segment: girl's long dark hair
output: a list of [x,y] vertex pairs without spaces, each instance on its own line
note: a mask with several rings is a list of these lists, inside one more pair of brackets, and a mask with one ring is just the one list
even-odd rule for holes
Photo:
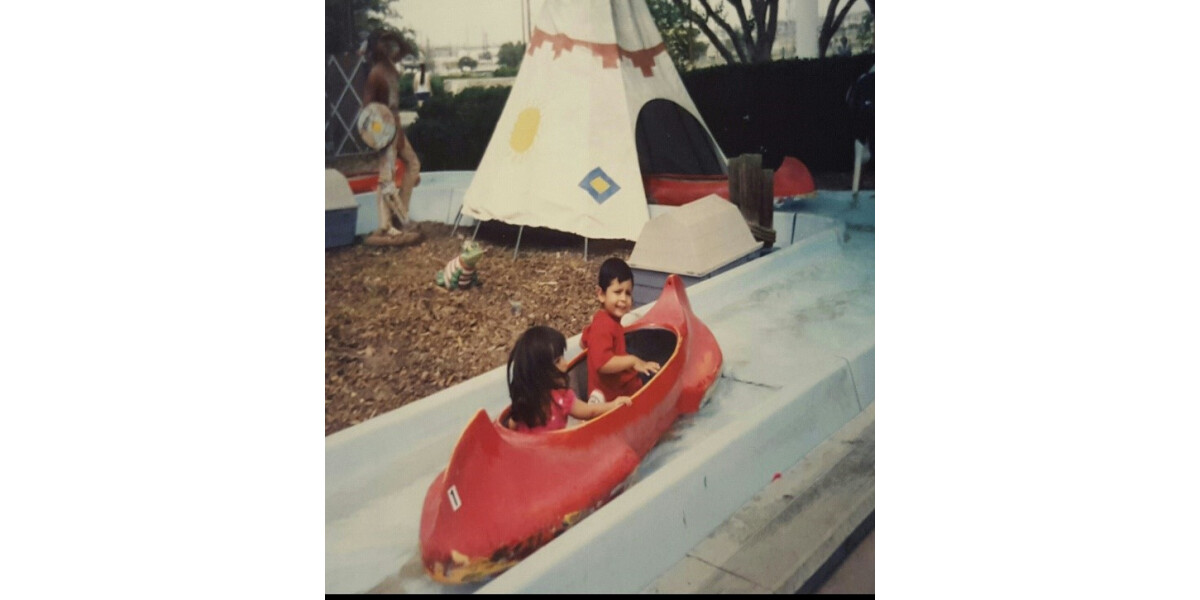
[[545,425],[547,420],[547,407],[551,398],[551,390],[569,387],[569,378],[554,365],[563,354],[566,346],[565,337],[555,329],[544,326],[534,326],[525,331],[518,339],[510,353],[507,366],[508,386],[512,404],[510,415],[514,422],[533,428]]

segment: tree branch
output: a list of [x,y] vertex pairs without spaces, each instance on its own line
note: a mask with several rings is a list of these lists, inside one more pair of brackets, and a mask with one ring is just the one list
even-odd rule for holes
[[759,33],[759,40],[761,47],[766,54],[765,60],[770,60],[770,51],[774,43],[777,30],[778,0],[768,0],[768,16],[765,30]]
[[834,23],[833,30],[835,32],[839,29],[847,14],[850,10],[853,5],[855,0],[849,0],[845,7],[843,8],[837,16]]
[[704,8],[707,16],[702,16],[683,4],[683,0],[674,0],[676,4],[688,15],[689,19],[698,25],[714,43],[718,50],[723,46],[718,38],[707,25],[707,21],[711,18],[728,34],[730,42],[737,53],[737,60],[732,60],[728,52],[721,52],[723,56],[730,65],[736,62],[749,62],[744,44],[738,35],[736,35],[732,28],[712,7],[707,0],[698,0]]
[[718,35],[707,25],[707,21],[705,17],[693,11],[690,7],[685,4],[686,0],[672,0],[673,4],[678,7],[688,20],[697,25],[706,36],[727,64],[733,64],[739,61],[729,50],[720,39]]
[[754,32],[754,27],[751,21],[748,21],[745,11],[740,0],[726,0],[735,8],[741,26],[743,45],[744,43],[747,49],[753,48],[754,40],[752,35]]
[[[736,32],[724,15],[724,5],[719,6],[721,10],[714,9],[713,0],[697,0],[703,10],[703,14],[693,9],[691,0],[671,0],[671,2],[688,21],[697,25],[727,62],[757,63],[770,60],[770,50],[775,40],[778,14],[778,0],[750,0],[750,15],[740,0],[726,0],[733,8],[742,29]],[[709,25],[710,21],[716,23],[728,36],[728,42],[723,42]],[[737,53],[736,60],[732,53]]]
[[[746,63],[750,62],[747,52],[747,48],[742,36],[738,35],[725,19],[714,10],[707,0],[699,0],[701,4],[705,9],[708,18],[715,20],[719,26],[723,28],[728,35],[741,62]],[[727,0],[730,2],[740,9],[739,5],[737,4],[738,0]]]
[[764,62],[770,60],[770,50],[773,45],[775,35],[778,0],[751,0],[754,17],[755,21],[758,25],[754,42],[754,62]]
[[819,37],[819,57],[825,57],[827,51],[828,45],[834,34],[840,27],[846,15],[856,0],[849,0],[839,13],[837,9],[840,0],[831,0],[826,13],[825,18]]

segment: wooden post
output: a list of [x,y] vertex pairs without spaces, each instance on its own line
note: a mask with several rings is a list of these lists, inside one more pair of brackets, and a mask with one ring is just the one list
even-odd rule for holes
[[729,185],[730,201],[737,206],[747,222],[758,222],[757,199],[762,190],[761,155],[753,154],[744,154],[732,160],[729,166]]
[[757,223],[760,228],[755,237],[764,242],[764,248],[771,248],[775,242],[775,234],[773,227],[774,202],[773,195],[773,181],[774,171],[770,169],[761,170],[762,176],[762,186],[760,190],[759,201],[757,208]]
[[730,201],[735,204],[750,227],[755,239],[764,242],[765,247],[774,246],[775,233],[772,228],[774,207],[773,198],[773,169],[762,170],[762,156],[757,154],[745,154],[729,161],[729,183]]
[[742,186],[742,182],[745,176],[743,165],[745,161],[741,155],[730,160],[728,164],[729,188],[729,201],[741,210]]

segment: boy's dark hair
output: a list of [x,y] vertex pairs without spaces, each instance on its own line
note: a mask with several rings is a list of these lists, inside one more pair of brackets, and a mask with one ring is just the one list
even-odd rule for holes
[[626,262],[615,256],[604,261],[601,266],[599,272],[598,284],[601,290],[607,290],[608,286],[612,283],[614,279],[619,283],[633,280],[633,274],[631,269]]

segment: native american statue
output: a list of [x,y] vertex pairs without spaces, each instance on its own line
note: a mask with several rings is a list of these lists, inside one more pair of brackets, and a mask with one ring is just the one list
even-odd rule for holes
[[[379,227],[363,241],[369,245],[403,246],[420,241],[423,236],[409,217],[409,205],[413,188],[419,180],[420,168],[419,160],[403,132],[400,121],[400,73],[396,66],[403,56],[413,50],[403,37],[394,31],[379,29],[373,31],[360,49],[360,54],[367,58],[371,66],[362,90],[363,107],[356,123],[362,141],[370,148],[380,153],[378,159],[379,174],[376,191]],[[404,169],[401,181],[396,181],[396,169],[402,165]]]
[[438,286],[451,290],[464,290],[469,288],[473,285],[481,285],[476,270],[476,265],[486,251],[476,242],[472,240],[466,240],[463,244],[460,254],[448,262],[444,268],[435,274],[435,281]]
[[[397,137],[403,135],[399,128],[394,113],[384,105],[376,102],[367,104],[359,113],[356,124],[361,140],[370,148],[379,152],[379,176],[376,193],[377,201],[378,229],[364,241],[370,245],[405,245],[421,240],[421,234],[411,226],[408,211],[412,188],[419,180],[419,173],[413,179],[408,165],[420,165],[415,159],[406,161],[402,184],[398,186],[394,176],[397,165]],[[400,152],[412,155],[411,148]]]

